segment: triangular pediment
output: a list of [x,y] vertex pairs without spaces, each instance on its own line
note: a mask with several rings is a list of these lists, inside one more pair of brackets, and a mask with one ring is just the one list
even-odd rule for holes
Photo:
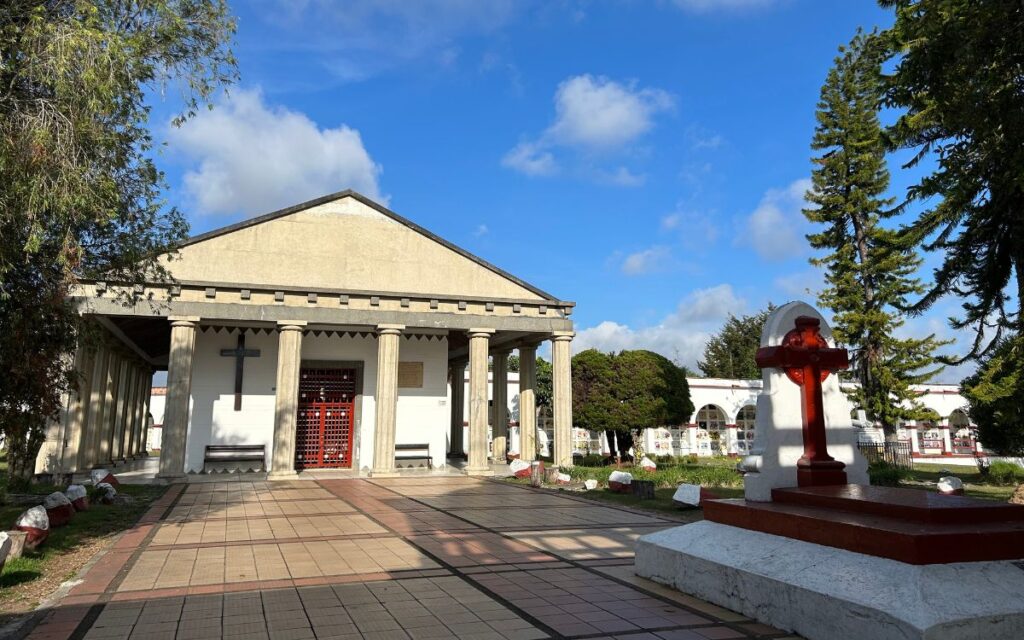
[[225,283],[246,287],[315,288],[460,297],[549,300],[553,297],[444,240],[355,192],[345,191],[194,237],[181,247],[176,257],[165,264],[177,281]]

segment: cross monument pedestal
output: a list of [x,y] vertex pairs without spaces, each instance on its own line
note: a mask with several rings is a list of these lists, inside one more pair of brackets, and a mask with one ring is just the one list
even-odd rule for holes
[[864,458],[856,448],[858,435],[851,422],[851,409],[833,373],[849,365],[846,352],[831,345],[831,332],[821,315],[809,305],[797,301],[775,309],[766,322],[756,360],[763,370],[764,388],[758,399],[753,453],[743,461],[745,499],[705,501],[703,521],[643,536],[638,542],[635,565],[637,574],[813,640],[849,638],[941,640],[974,637],[1008,640],[1024,636],[1024,507],[921,490],[869,486]]

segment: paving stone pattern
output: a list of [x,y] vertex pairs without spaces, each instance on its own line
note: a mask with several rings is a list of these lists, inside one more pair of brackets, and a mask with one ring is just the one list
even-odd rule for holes
[[538,640],[546,637],[591,640],[685,640],[789,637],[779,631],[632,575],[633,547],[638,536],[676,524],[661,517],[490,480],[453,477],[420,477],[411,479],[228,482],[176,485],[82,576],[82,581],[31,631],[30,640],[103,639],[188,640],[397,639]]

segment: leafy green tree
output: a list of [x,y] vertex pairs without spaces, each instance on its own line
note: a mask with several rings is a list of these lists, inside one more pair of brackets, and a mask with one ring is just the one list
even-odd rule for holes
[[536,378],[535,399],[538,407],[544,406],[549,408],[552,406],[553,390],[553,369],[551,363],[538,356],[536,362]]
[[1024,92],[1021,88],[1024,59],[1024,8],[1018,0],[880,0],[881,6],[894,8],[895,24],[884,35],[888,55],[896,67],[886,79],[884,105],[903,112],[887,132],[893,147],[915,151],[908,167],[926,161],[927,172],[908,190],[907,202],[920,202],[921,210],[903,234],[904,242],[942,255],[931,286],[910,311],[921,313],[945,295],[954,294],[963,300],[963,315],[951,321],[954,328],[973,328],[975,337],[967,357],[978,357],[998,345],[1001,334],[1024,335],[1024,214]]
[[833,311],[834,338],[851,349],[851,374],[860,384],[847,391],[852,401],[893,435],[901,420],[918,418],[922,407],[910,385],[925,382],[941,370],[932,354],[942,344],[931,335],[922,339],[899,339],[894,335],[903,322],[896,310],[907,305],[907,297],[924,291],[914,274],[922,261],[910,249],[897,243],[897,233],[882,226],[883,221],[895,215],[892,199],[885,196],[889,186],[886,150],[878,113],[883,87],[880,65],[885,53],[877,33],[858,33],[847,47],[842,47],[822,89],[812,147],[821,154],[814,158],[813,187],[806,196],[814,206],[803,211],[808,220],[825,228],[808,236],[811,246],[827,254],[810,262],[826,268],[826,284],[818,300]]
[[72,381],[70,353],[78,340],[78,318],[66,295],[80,277],[131,283],[167,276],[155,260],[186,236],[187,226],[179,212],[166,208],[159,195],[164,180],[151,158],[152,140],[147,128],[150,110],[145,97],[172,85],[181,89],[182,112],[174,121],[180,125],[220,87],[235,79],[235,63],[228,46],[235,27],[224,0],[8,0],[0,4],[0,190],[0,372],[0,429],[13,456],[12,470],[30,471],[44,424],[58,412],[61,395]]
[[684,423],[693,411],[685,370],[659,354],[642,350],[607,354],[591,349],[578,354],[572,359],[574,423],[583,428],[606,431],[613,457],[617,453],[624,456],[630,445],[639,450],[638,438],[644,429]]
[[573,422],[575,426],[594,431],[614,430],[619,425],[620,402],[616,395],[617,374],[613,364],[614,356],[594,349],[588,349],[575,355],[572,360],[573,396]]
[[1024,343],[1015,336],[1006,336],[989,353],[982,357],[979,369],[963,381],[961,391],[970,404],[969,412],[973,422],[978,425],[979,438],[987,448],[998,454],[1016,456],[1024,455],[1024,405],[1021,401],[1022,376],[1024,371]]
[[769,305],[768,309],[749,316],[737,317],[731,314],[721,330],[709,340],[705,348],[702,361],[697,363],[704,376],[716,378],[757,379],[761,378],[761,373],[755,362],[755,354],[759,347],[763,327],[774,306]]

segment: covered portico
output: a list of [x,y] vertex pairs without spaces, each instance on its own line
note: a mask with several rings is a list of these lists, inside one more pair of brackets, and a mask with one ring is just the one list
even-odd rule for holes
[[[504,416],[507,356],[514,350],[520,354],[520,425],[523,436],[520,457],[532,460],[536,455],[535,361],[538,345],[550,339],[553,364],[554,463],[571,465],[571,395],[570,350],[573,303],[560,300],[449,243],[357,193],[347,190],[195,237],[165,262],[175,281],[132,286],[109,282],[83,282],[74,294],[82,313],[107,322],[126,347],[143,356],[145,366],[167,369],[167,391],[160,475],[171,480],[203,469],[203,450],[210,445],[265,444],[270,478],[293,478],[298,470],[324,466],[384,477],[396,474],[395,444],[425,444],[437,467],[466,452],[466,474],[490,474],[489,457],[505,462],[507,420]],[[468,442],[462,442],[464,387],[448,381],[460,381],[469,369]],[[489,402],[489,356],[493,356],[493,409]],[[487,447],[490,412],[494,413],[494,448]],[[126,293],[135,294],[136,302],[124,304]]]

